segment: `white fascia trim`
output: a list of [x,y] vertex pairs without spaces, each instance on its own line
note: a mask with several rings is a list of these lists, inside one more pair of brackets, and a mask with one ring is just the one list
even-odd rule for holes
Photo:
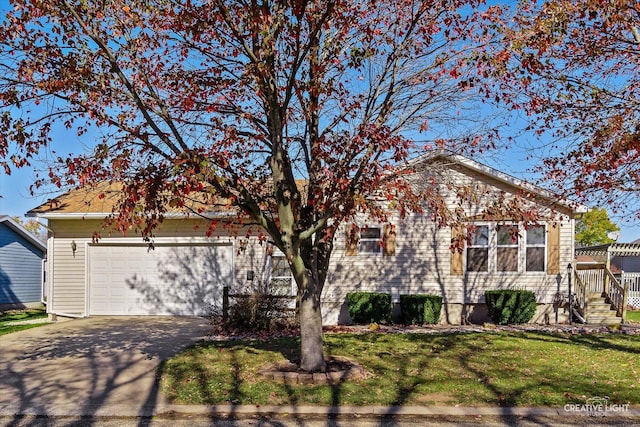
[[185,245],[191,244],[198,245],[223,246],[234,246],[234,238],[229,236],[211,237],[203,237],[199,236],[189,237],[163,237],[153,238],[151,242],[144,241],[142,237],[136,236],[134,237],[112,237],[100,238],[96,243],[87,241],[88,246],[127,245],[141,246],[152,245],[170,245],[174,244]]

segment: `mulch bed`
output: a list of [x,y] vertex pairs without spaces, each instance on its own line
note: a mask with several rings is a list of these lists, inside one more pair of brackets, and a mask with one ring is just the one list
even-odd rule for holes
[[[582,334],[603,334],[607,333],[633,335],[640,335],[640,323],[610,326],[602,325],[588,325],[578,324],[574,325],[562,324],[543,325],[537,324],[509,325],[497,325],[487,323],[483,325],[413,325],[409,326],[401,325],[345,325],[327,326],[323,328],[324,333],[333,334],[354,334],[377,333],[389,334],[391,333],[440,334],[475,333],[483,332],[487,333],[504,332],[529,332],[567,334],[573,335]],[[240,331],[227,331],[217,326],[209,336],[209,340],[216,341],[252,339],[270,339],[274,338],[299,336],[299,328],[289,328],[281,330],[252,332]]]

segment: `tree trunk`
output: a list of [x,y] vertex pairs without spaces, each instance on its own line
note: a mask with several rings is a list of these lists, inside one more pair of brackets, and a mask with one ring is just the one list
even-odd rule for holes
[[[326,367],[323,349],[323,326],[321,308],[321,296],[326,278],[333,245],[330,238],[316,239],[315,243],[308,242],[302,245],[300,253],[291,266],[298,285],[300,334],[301,342],[301,360],[300,369],[309,372],[324,372]],[[317,237],[328,234],[326,229],[317,233]]]
[[323,349],[323,340],[322,319],[320,297],[322,287],[318,284],[313,282],[311,277],[307,278],[307,289],[301,293],[299,305],[299,314],[301,345],[301,361],[300,368],[307,372],[323,372],[326,368]]

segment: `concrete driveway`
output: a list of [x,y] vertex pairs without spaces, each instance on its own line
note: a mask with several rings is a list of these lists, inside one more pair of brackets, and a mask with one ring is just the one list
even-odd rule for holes
[[161,361],[170,357],[189,345],[205,337],[210,328],[206,319],[185,317],[92,317],[56,323],[7,335],[0,336],[0,415],[66,415],[73,414],[96,415],[118,415],[119,407],[126,407],[129,414],[132,410],[139,415],[148,415],[156,406],[165,404],[158,391],[156,368]]

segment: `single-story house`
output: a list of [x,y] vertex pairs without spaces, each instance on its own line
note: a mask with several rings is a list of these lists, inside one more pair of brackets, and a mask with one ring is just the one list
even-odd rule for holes
[[[444,192],[452,185],[474,185],[484,197],[499,195],[502,201],[517,197],[541,214],[539,222],[529,226],[504,218],[496,219],[488,215],[472,197],[463,204],[469,221],[469,234],[461,251],[451,251],[451,245],[465,230],[440,227],[428,212],[410,214],[403,218],[393,215],[387,224],[380,224],[360,217],[350,224],[343,224],[337,235],[322,300],[325,325],[350,322],[345,303],[347,293],[354,291],[372,291],[389,292],[397,303],[401,294],[422,293],[442,295],[444,303],[441,322],[454,324],[485,320],[484,291],[491,289],[527,289],[535,292],[540,307],[534,321],[563,321],[565,315],[557,306],[558,296],[567,292],[566,266],[573,261],[575,218],[587,208],[563,200],[553,194],[465,157],[440,152],[419,157],[412,162],[416,186],[433,176],[433,171],[438,170]],[[113,209],[113,198],[118,192],[110,187],[68,192],[30,211],[28,215],[47,219],[51,232],[48,244],[50,285],[47,306],[50,313],[60,316],[127,315],[204,315],[212,307],[220,304],[222,286],[228,286],[235,293],[257,286],[268,286],[273,293],[295,293],[295,286],[283,257],[268,244],[244,234],[218,225],[212,237],[204,237],[209,221],[171,209],[154,237],[152,248],[139,237],[103,230],[103,220]],[[223,224],[233,210],[211,212],[208,216]]]
[[21,225],[8,216],[2,215],[0,219],[0,309],[32,307],[40,305],[43,297],[43,265],[46,253],[46,245],[28,231]]

